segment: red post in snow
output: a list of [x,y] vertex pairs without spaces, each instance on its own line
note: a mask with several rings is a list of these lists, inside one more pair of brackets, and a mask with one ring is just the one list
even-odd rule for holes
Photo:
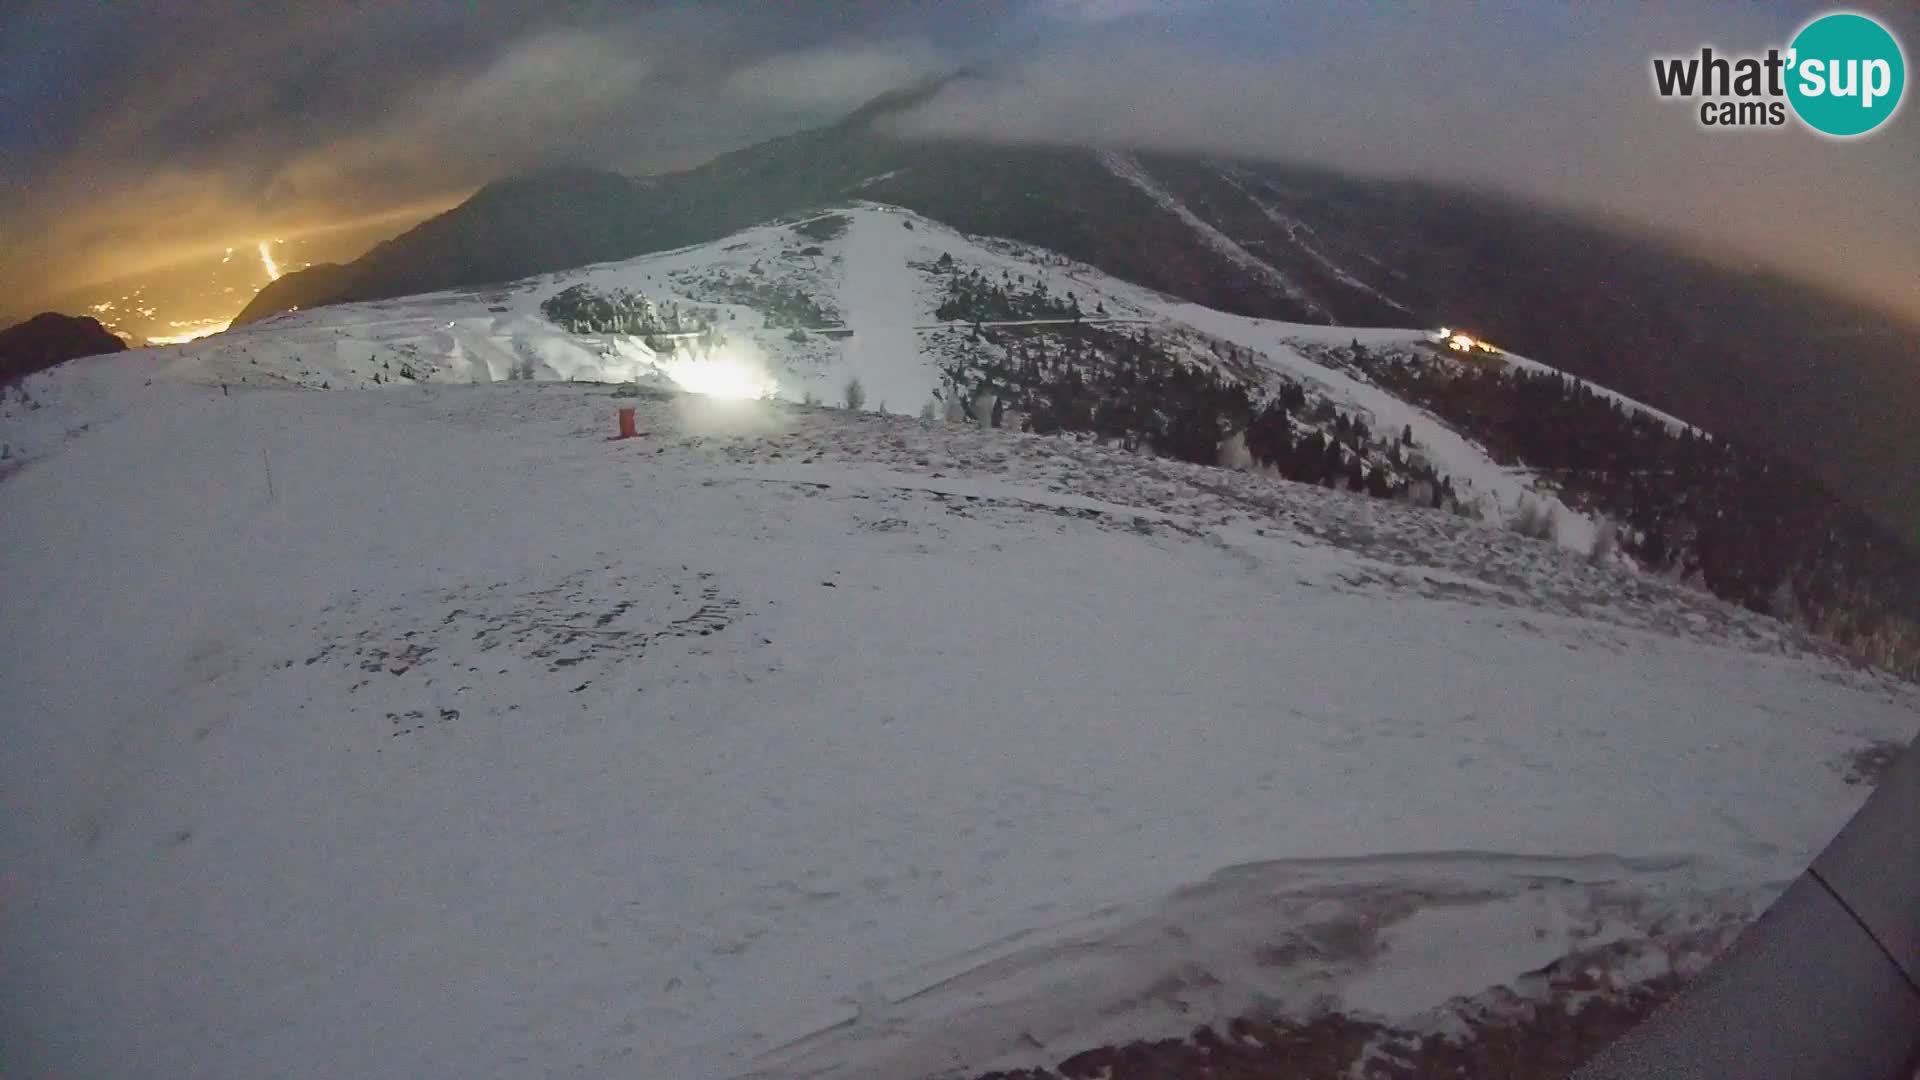
[[631,407],[623,407],[618,410],[619,432],[619,438],[631,438],[636,437],[635,409]]

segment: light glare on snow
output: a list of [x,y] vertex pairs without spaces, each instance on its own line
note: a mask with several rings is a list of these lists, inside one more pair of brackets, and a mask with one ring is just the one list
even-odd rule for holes
[[[1814,656],[1785,655],[1775,625],[1656,580],[1618,592],[1613,573],[1475,524],[1064,439],[736,400],[859,381],[876,407],[929,405],[942,358],[922,323],[935,298],[914,267],[942,250],[987,274],[1063,272],[1015,248],[986,247],[907,212],[856,206],[839,245],[842,277],[792,277],[843,319],[846,335],[791,337],[751,304],[719,305],[729,336],[571,333],[532,314],[533,288],[496,305],[456,293],[322,309],[157,355],[132,352],[52,369],[0,403],[0,441],[47,461],[0,484],[0,550],[24,561],[6,600],[14,635],[0,655],[0,685],[31,687],[43,715],[11,728],[0,761],[8,858],[50,868],[92,844],[85,874],[16,874],[3,946],[28,981],[13,998],[43,1057],[77,1075],[244,1072],[250,1060],[302,1060],[324,1074],[497,1072],[508,1056],[586,1071],[627,1052],[633,1075],[923,1075],[950,1068],[953,1029],[976,1058],[1041,1053],[1030,1030],[1043,1012],[1049,1048],[1097,1042],[1088,1032],[1219,1022],[1243,1001],[1422,1015],[1463,994],[1512,992],[1557,957],[1649,936],[1648,951],[1603,964],[1605,978],[1650,978],[1691,962],[1654,937],[1757,913],[1858,799],[1831,764],[1866,741],[1911,735],[1914,701]],[[1552,494],[1423,410],[1322,357],[1347,343],[1448,348],[1446,331],[1313,326],[1234,316],[1076,269],[1078,297],[1233,346],[1416,443],[1420,455],[1506,511]],[[777,264],[792,235],[784,225],[579,274],[692,308],[682,285]],[[302,941],[338,952],[375,930],[390,941],[363,979],[289,978],[284,925],[297,917]],[[650,439],[611,445],[609,385],[658,375],[688,392],[637,398]],[[82,1042],[57,1040],[104,988],[123,1023]],[[1191,970],[1223,975],[1193,1016],[1158,990]],[[1556,539],[1586,553],[1597,522],[1553,501]],[[1258,959],[1281,938],[1333,944],[1282,965]],[[336,1038],[370,1011],[399,1019],[376,1039]],[[143,617],[74,620],[73,612],[180,613],[162,635]],[[390,392],[402,357],[436,390]],[[523,975],[539,1016],[499,988],[499,972]],[[220,382],[340,391],[220,395]],[[575,393],[514,393],[525,379],[582,383]],[[1777,723],[1780,701],[1835,725]],[[1373,573],[1386,553],[1411,560],[1404,579]],[[636,1008],[644,1040],[602,1022]],[[114,665],[71,666],[76,641]]]
[[676,357],[666,360],[661,366],[664,373],[677,385],[689,392],[727,400],[754,400],[777,396],[780,387],[759,365],[750,362],[727,349],[723,348],[701,357]]

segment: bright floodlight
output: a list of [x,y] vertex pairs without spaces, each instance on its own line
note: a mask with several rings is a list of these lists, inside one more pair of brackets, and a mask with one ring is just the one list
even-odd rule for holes
[[778,392],[778,384],[758,367],[722,349],[702,358],[675,356],[662,365],[663,372],[675,383],[688,392],[729,400],[747,400],[774,397]]

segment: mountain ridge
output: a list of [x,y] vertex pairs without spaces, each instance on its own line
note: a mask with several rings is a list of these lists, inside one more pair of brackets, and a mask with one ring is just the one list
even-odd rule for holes
[[[484,287],[305,311],[186,346],[166,370],[198,382],[325,389],[534,380],[621,381],[652,373],[704,391],[848,403],[1119,445],[1158,457],[1251,471],[1450,511],[1517,530],[1599,562],[1625,558],[1655,574],[1688,580],[1725,600],[1777,616],[1892,671],[1920,672],[1920,564],[1883,525],[1824,491],[1803,468],[1747,441],[1713,437],[1645,402],[1504,349],[1450,350],[1433,331],[1290,323],[1233,314],[1138,285],[1041,247],[964,233],[902,207],[868,201],[837,210],[761,224],[711,242]],[[1192,213],[1171,188],[1179,175],[1116,156],[1110,171],[1144,200]],[[1279,266],[1223,233],[1200,233],[1218,256],[1238,259],[1283,289],[1299,262]],[[1329,241],[1307,252],[1338,268],[1342,252]]]
[[71,316],[53,312],[44,312],[0,330],[0,382],[15,380],[72,359],[127,350],[128,344],[90,316]]
[[1920,411],[1920,333],[1895,318],[1770,272],[1736,271],[1637,229],[1625,229],[1493,194],[1414,181],[1355,178],[1315,167],[1088,148],[904,140],[885,134],[883,122],[915,98],[878,100],[840,122],[733,151],[693,169],[644,180],[592,171],[504,182],[315,282],[291,275],[254,298],[242,323],[288,308],[474,286],[708,241],[767,219],[865,197],[903,206],[971,234],[1002,236],[1047,248],[1138,284],[1223,311],[1265,318],[1340,324],[1464,326],[1517,351],[1621,391],[1711,430],[1770,448],[1817,471],[1832,488],[1882,518],[1911,544],[1920,541],[1920,442],[1906,420]]
[[[0,394],[5,442],[43,432],[46,456],[0,482],[11,635],[0,678],[29,701],[0,756],[10,893],[9,1061],[30,1075],[244,1075],[275,1059],[334,1075],[487,1075],[524,1069],[678,1077],[979,1075],[1000,1068],[1086,1073],[1088,1048],[1207,1032],[1300,1054],[1284,1018],[1390,1026],[1395,1055],[1460,1051],[1462,1030],[1514,1061],[1510,1020],[1567,1054],[1569,1010],[1661,990],[1707,962],[1862,801],[1849,761],[1913,735],[1920,692],[1805,646],[1787,626],[1664,579],[1431,509],[1144,453],[1104,440],[780,402],[715,402],[647,380],[619,387],[562,380],[643,357],[644,332],[568,329],[534,314],[573,287],[650,290],[598,315],[673,320],[710,305],[736,348],[767,338],[831,359],[908,366],[888,344],[923,320],[825,308],[862,287],[793,300],[792,286],[872,247],[936,247],[977,267],[894,270],[944,303],[1026,303],[1083,301],[1188,306],[998,245],[969,245],[904,211],[862,210],[840,241],[775,225],[713,246],[483,290],[303,311],[235,332],[33,375],[34,408]],[[1052,369],[1090,317],[971,339],[971,310],[937,331],[961,356],[1045,344]],[[1214,312],[1211,325],[1347,347],[1421,335],[1274,325]],[[1159,319],[1145,331],[1201,363],[1247,360]],[[1380,1065],[1342,1026],[1338,1072]],[[373,926],[391,947],[343,970]],[[1263,340],[1268,359],[1304,373],[1311,359]],[[616,408],[634,409],[638,436],[612,440]],[[832,340],[773,316],[853,330]],[[699,301],[682,286],[756,301]]]

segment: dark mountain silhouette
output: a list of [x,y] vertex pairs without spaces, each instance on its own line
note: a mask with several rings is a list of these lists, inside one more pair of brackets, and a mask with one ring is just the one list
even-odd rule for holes
[[900,204],[964,230],[1036,243],[1174,296],[1243,314],[1343,325],[1461,325],[1515,351],[1621,390],[1718,433],[1798,461],[1911,540],[1920,538],[1920,439],[1910,422],[1920,411],[1920,327],[1800,282],[1711,262],[1655,236],[1481,193],[1417,182],[1361,179],[1310,167],[1161,154],[1115,157],[1087,149],[905,140],[887,134],[888,117],[931,92],[925,88],[879,99],[837,124],[748,147],[684,172],[642,179],[587,169],[556,170],[502,181],[345,266],[292,273],[260,293],[237,320],[246,323],[289,308],[475,286],[714,239],[769,218],[857,198]]
[[123,351],[128,347],[125,342],[104,328],[97,320],[87,316],[69,316],[47,311],[0,331],[0,382],[8,382],[78,357]]
[[355,266],[336,263],[320,263],[288,273],[264,286],[235,320],[235,326],[274,314],[340,302],[357,273]]

